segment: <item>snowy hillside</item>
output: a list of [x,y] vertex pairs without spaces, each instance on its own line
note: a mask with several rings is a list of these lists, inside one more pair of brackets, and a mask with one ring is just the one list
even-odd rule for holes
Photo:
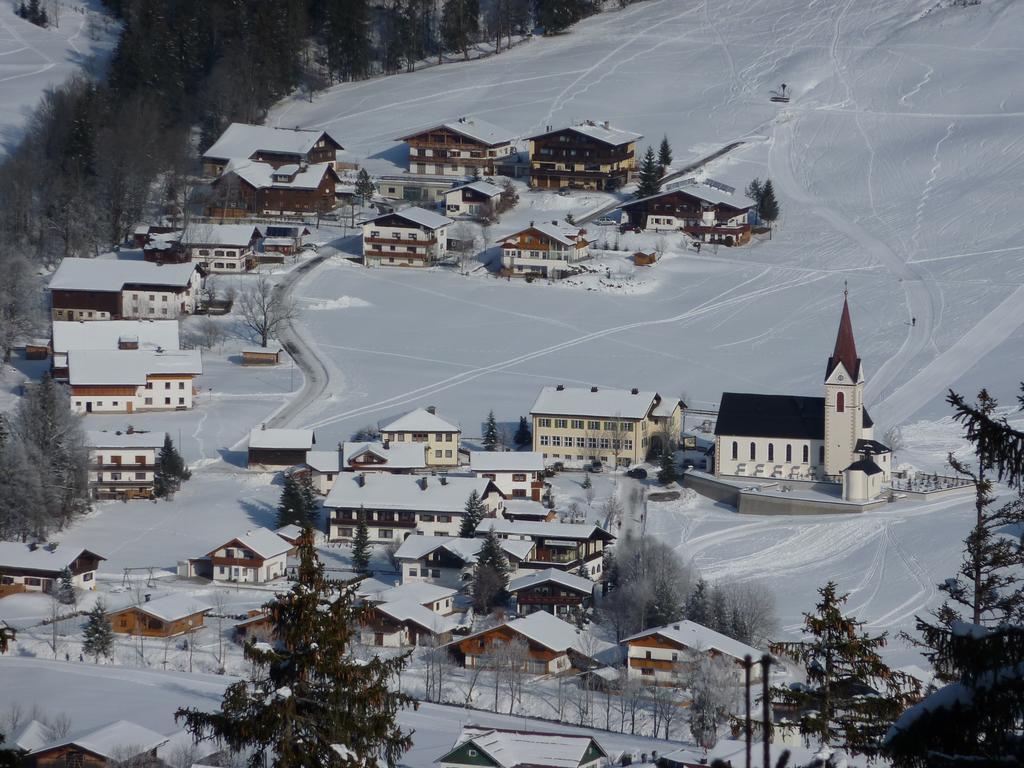
[[98,10],[99,2],[75,1],[47,5],[51,9],[56,6],[60,9],[54,24],[44,30],[18,17],[14,11],[17,4],[9,2],[0,3],[0,121],[0,152],[6,152],[20,139],[26,119],[37,105],[44,90],[58,85],[83,68],[92,57],[109,53],[115,39],[115,32],[109,19]]

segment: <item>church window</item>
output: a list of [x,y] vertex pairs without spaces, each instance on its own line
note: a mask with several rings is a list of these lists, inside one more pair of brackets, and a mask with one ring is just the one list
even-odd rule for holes
[[825,449],[824,445],[819,446],[819,464],[823,464],[825,460]]
[[809,463],[809,446],[804,444],[802,452],[802,463],[806,464]]
[[752,440],[749,447],[749,459],[752,461],[756,459],[756,443]]
[[732,445],[732,449],[731,454],[733,460],[738,460],[738,442],[733,440]]
[[767,450],[767,455],[768,461],[774,461],[774,444],[769,442]]
[[845,408],[845,398],[843,392],[838,392],[836,396],[836,411],[840,413],[844,412]]
[[786,463],[792,463],[792,444],[786,444],[785,459]]

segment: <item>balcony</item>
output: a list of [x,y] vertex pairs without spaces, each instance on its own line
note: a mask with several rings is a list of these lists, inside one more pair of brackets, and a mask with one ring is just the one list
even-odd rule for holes
[[432,237],[428,239],[398,239],[369,236],[363,238],[364,243],[395,245],[412,246],[423,246],[432,245],[437,243],[436,237]]
[[649,659],[629,657],[628,662],[629,667],[635,669],[650,669],[658,671],[663,671],[681,673],[682,671],[680,662],[674,662],[670,660]]
[[582,596],[542,595],[520,595],[516,598],[519,605],[528,605],[575,606],[580,605],[583,601]]
[[406,251],[392,251],[364,250],[363,257],[387,258],[414,259],[424,261],[432,261],[434,257],[432,253],[417,253]]
[[535,561],[551,563],[569,564],[577,562],[579,558],[576,550],[546,549],[537,548],[533,560]]
[[89,469],[96,471],[108,470],[113,471],[151,471],[155,469],[155,464],[119,463],[121,464],[97,463],[94,462],[89,464]]

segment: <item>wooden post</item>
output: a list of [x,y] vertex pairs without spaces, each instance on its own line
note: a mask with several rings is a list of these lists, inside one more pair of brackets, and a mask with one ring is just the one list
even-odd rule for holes
[[770,720],[771,710],[769,694],[769,668],[772,660],[768,654],[764,654],[760,660],[762,675],[762,714],[763,718],[762,731],[763,755],[763,768],[770,768],[770,756],[771,734],[772,729]]
[[745,655],[743,662],[743,666],[745,674],[745,764],[746,768],[751,768],[752,750],[752,732],[751,709],[751,672],[753,661],[751,655]]

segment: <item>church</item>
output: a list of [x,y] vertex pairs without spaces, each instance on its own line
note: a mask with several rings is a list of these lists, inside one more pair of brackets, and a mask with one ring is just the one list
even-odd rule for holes
[[747,478],[769,480],[841,483],[844,500],[863,501],[877,497],[890,478],[892,454],[889,448],[874,439],[873,423],[863,403],[865,371],[857,352],[846,292],[834,350],[827,363],[824,379],[824,397],[755,394],[727,392],[722,394],[713,449],[715,476],[723,478]]

